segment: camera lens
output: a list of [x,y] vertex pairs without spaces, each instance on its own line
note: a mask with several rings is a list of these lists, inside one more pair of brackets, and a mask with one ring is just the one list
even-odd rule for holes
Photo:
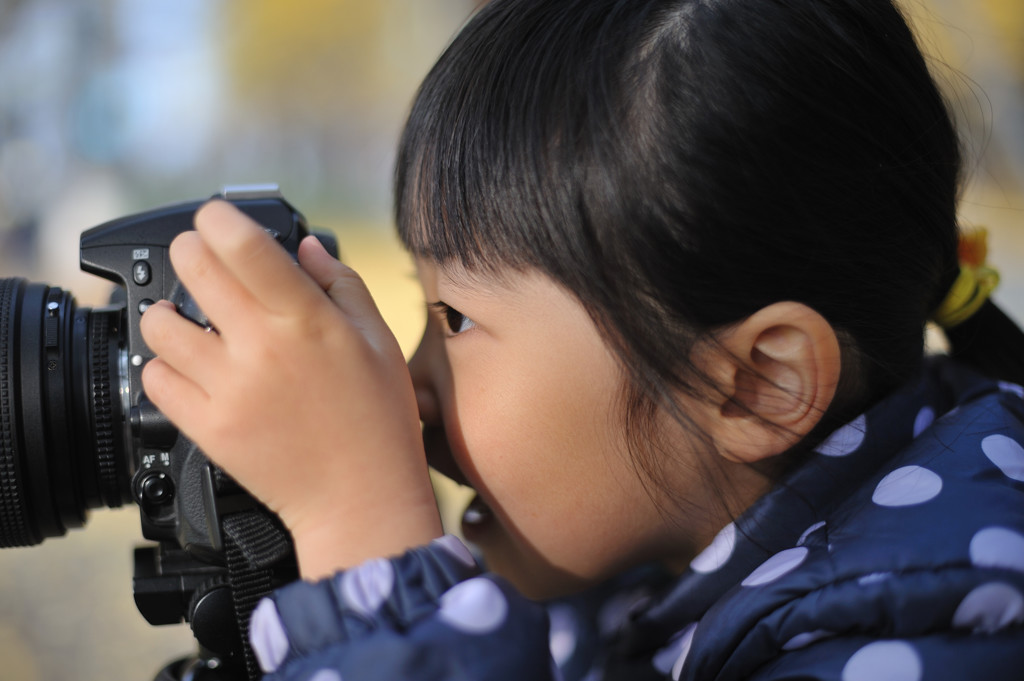
[[17,278],[0,279],[0,547],[35,545],[47,537],[63,535],[68,528],[83,526],[89,508],[118,506],[131,499],[125,421],[121,396],[126,363],[120,335],[124,308],[93,309],[77,306],[70,292]]

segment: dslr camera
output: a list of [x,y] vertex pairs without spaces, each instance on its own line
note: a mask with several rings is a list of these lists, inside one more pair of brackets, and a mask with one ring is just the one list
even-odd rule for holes
[[[256,678],[255,666],[244,637],[248,616],[260,596],[297,575],[290,540],[280,522],[211,463],[146,397],[140,380],[143,367],[153,355],[140,336],[140,319],[146,308],[162,298],[175,303],[180,314],[209,329],[208,320],[178,280],[167,255],[174,236],[193,227],[193,214],[205,201],[193,201],[116,219],[83,232],[80,242],[81,269],[117,284],[108,306],[94,309],[77,306],[71,292],[15,277],[0,281],[0,547],[33,545],[86,523],[88,509],[136,503],[140,511],[142,535],[156,544],[135,549],[134,599],[143,615],[152,625],[189,621],[199,645],[199,655],[165,668],[157,678]],[[275,186],[226,187],[217,197],[231,202],[265,228],[294,257],[301,239],[310,233],[304,217],[285,200]],[[337,247],[331,235],[316,234],[337,258]]]

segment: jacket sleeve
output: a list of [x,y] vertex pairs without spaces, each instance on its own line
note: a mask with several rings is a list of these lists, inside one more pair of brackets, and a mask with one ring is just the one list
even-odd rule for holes
[[267,681],[394,681],[446,681],[478,679],[532,679],[555,681],[558,677],[549,653],[547,613],[543,607],[526,599],[500,578],[482,572],[465,546],[451,535],[392,559],[375,559],[316,583],[297,582],[284,587],[259,603],[250,620],[250,641]]

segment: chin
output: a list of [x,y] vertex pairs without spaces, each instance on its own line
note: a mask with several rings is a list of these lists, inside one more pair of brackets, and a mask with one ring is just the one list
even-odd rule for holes
[[532,550],[524,551],[504,545],[495,545],[487,546],[477,545],[487,570],[494,573],[511,583],[518,591],[531,600],[542,601],[568,596],[586,589],[599,581],[595,579],[587,579],[555,566],[539,554]]

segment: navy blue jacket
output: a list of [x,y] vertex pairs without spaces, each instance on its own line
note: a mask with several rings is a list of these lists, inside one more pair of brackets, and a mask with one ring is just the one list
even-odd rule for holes
[[945,360],[934,360],[921,377],[830,436],[809,459],[715,538],[682,575],[669,576],[654,568],[638,570],[579,597],[542,605],[526,600],[501,579],[481,570],[461,542],[449,536],[390,560],[378,559],[314,584],[297,582],[264,599],[253,614],[250,639],[269,681],[602,680],[620,679],[906,681],[977,679],[1019,681],[1024,676],[1024,391],[1019,386],[986,380]]

